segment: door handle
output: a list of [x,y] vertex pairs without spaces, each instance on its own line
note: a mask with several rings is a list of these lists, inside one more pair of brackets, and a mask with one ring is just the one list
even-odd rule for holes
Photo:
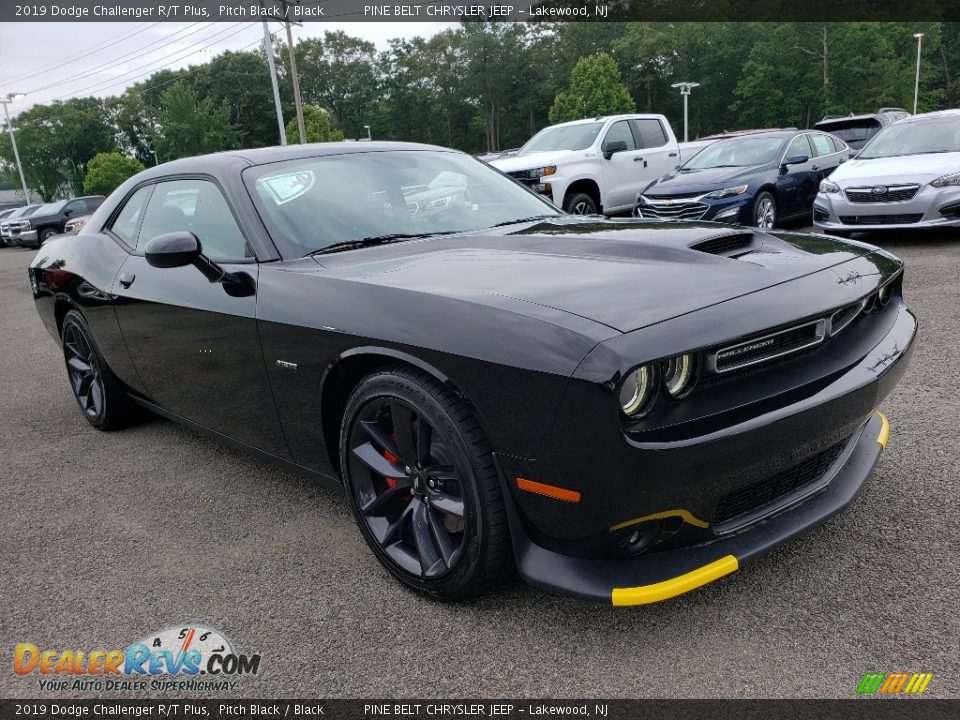
[[124,289],[128,289],[133,283],[135,279],[135,275],[128,273],[124,273],[119,276],[118,280],[120,284]]
[[812,168],[812,170],[817,171],[820,169],[818,165],[813,165]]
[[677,157],[678,153],[674,152],[669,154],[669,157]]
[[645,169],[647,166],[647,162],[644,158],[640,157],[634,157],[633,160],[635,162],[643,162]]

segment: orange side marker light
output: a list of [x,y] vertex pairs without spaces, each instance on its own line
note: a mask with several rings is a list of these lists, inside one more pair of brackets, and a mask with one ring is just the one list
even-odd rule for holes
[[581,497],[580,492],[567,489],[518,477],[516,482],[519,489],[553,498],[558,500],[575,503],[580,501]]

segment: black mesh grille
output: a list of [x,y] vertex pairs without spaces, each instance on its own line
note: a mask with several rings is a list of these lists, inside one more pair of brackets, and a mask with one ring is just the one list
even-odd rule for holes
[[898,224],[912,224],[920,221],[922,217],[922,213],[915,214],[868,215],[840,216],[841,223],[851,225],[875,225]]
[[912,185],[908,186],[900,186],[892,188],[887,188],[881,192],[875,192],[875,188],[848,188],[845,192],[846,196],[851,202],[860,203],[871,203],[905,201],[911,200],[917,193],[919,189],[919,185]]
[[807,346],[818,341],[817,323],[810,323],[805,325],[784,331],[778,334],[733,346],[718,351],[716,355],[716,369],[720,372],[751,364],[764,359],[773,357]]
[[849,441],[848,437],[840,442],[810,457],[793,467],[723,496],[719,499],[714,520],[715,524],[722,524],[753,513],[820,480],[827,471],[840,456]]

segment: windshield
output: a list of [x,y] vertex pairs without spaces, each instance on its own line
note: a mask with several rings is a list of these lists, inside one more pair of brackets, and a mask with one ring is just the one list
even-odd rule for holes
[[763,165],[774,161],[778,156],[784,139],[778,136],[774,137],[765,137],[746,137],[721,140],[709,145],[692,158],[683,166],[682,170],[696,170],[720,167],[737,167]]
[[424,235],[477,230],[526,218],[562,215],[557,208],[480,161],[459,153],[434,151],[394,151],[390,152],[361,152],[310,158],[253,167],[244,172],[244,178],[262,218],[285,256],[300,256],[335,245],[388,235]]
[[33,214],[40,216],[50,214],[58,214],[66,204],[66,200],[44,204],[37,208]]
[[581,150],[590,147],[595,140],[603,126],[603,122],[591,122],[549,127],[540,131],[523,146],[517,154],[521,156],[539,152],[559,150]]
[[933,153],[960,152],[960,116],[942,116],[939,117],[891,125],[878,133],[859,155],[860,159],[867,159]]
[[17,209],[6,218],[11,220],[17,218],[23,217],[27,215],[31,214],[36,210],[43,206],[40,205],[28,205]]

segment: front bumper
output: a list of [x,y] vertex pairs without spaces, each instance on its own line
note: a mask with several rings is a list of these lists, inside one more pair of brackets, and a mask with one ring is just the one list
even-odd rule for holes
[[[520,575],[533,585],[586,599],[622,605],[647,603],[669,598],[726,575],[748,561],[826,521],[850,503],[870,473],[888,437],[887,421],[875,410],[905,372],[918,326],[914,317],[900,301],[887,307],[881,335],[859,361],[820,383],[814,393],[707,435],[646,443],[630,443],[630,449],[618,450],[612,445],[594,455],[586,445],[578,450],[588,460],[563,477],[540,467],[539,477],[563,487],[576,487],[584,496],[576,502],[537,501],[524,496],[510,498],[515,555]],[[802,481],[768,502],[755,504],[747,515],[720,514],[720,500],[793,471],[815,458],[819,465]],[[671,535],[639,554],[611,554],[611,543],[650,523],[672,524]],[[500,459],[507,479],[538,471],[534,464]],[[577,462],[555,445],[551,454],[559,456],[551,469]],[[821,352],[819,363],[828,362],[829,349]],[[576,486],[584,471],[592,476]],[[596,437],[607,437],[607,428],[601,428]],[[861,332],[852,326],[843,332]]]
[[678,220],[706,220],[741,225],[752,225],[751,215],[754,197],[750,192],[741,195],[720,199],[705,198],[701,196],[686,198],[662,198],[648,197],[641,194],[637,196],[632,214],[636,217],[647,219]]
[[9,244],[22,246],[36,244],[38,241],[38,234],[37,230],[30,229],[32,230],[14,231],[12,229],[7,239]]
[[887,202],[851,202],[844,192],[830,193],[818,193],[815,199],[813,211],[813,225],[819,229],[845,232],[921,228],[953,227],[960,225],[960,187],[935,188],[929,185],[923,185],[911,200]]
[[518,569],[524,580],[536,586],[593,601],[608,602],[615,606],[639,605],[662,601],[690,591],[735,571],[742,565],[823,523],[844,509],[855,497],[871,472],[887,442],[889,427],[887,418],[875,412],[850,441],[846,459],[823,490],[799,505],[755,526],[747,532],[730,535],[711,543],[641,556],[630,560],[602,560],[570,557],[544,548],[523,537],[515,549]]

